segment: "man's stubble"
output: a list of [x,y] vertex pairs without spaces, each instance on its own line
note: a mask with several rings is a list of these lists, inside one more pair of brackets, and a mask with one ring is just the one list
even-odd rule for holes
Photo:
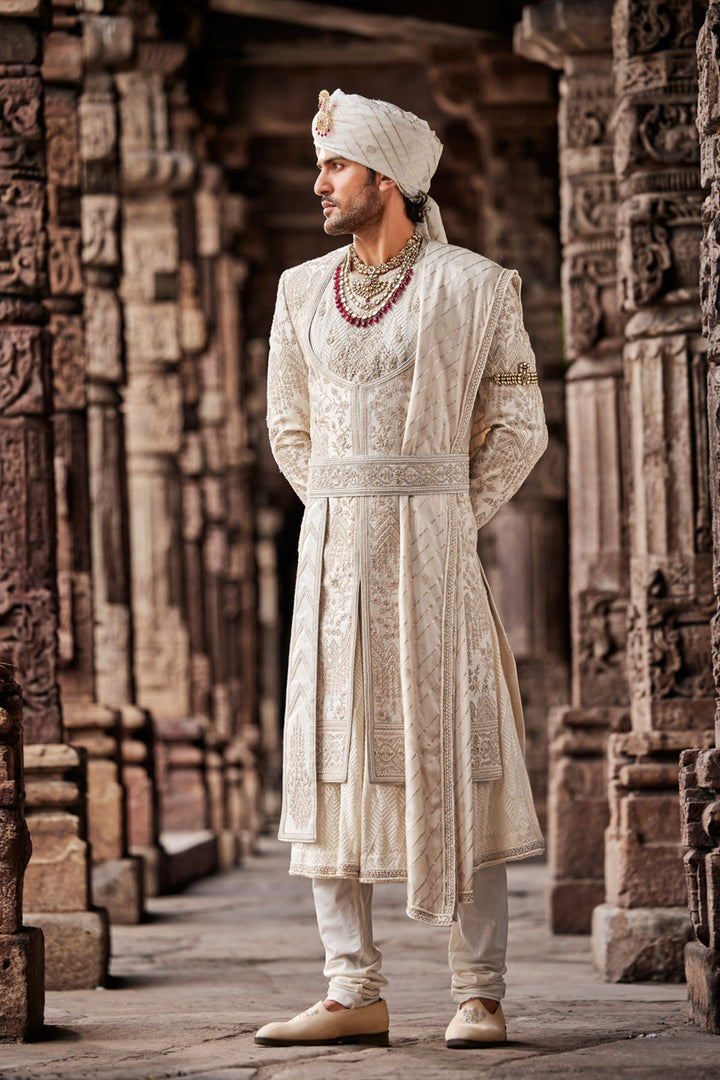
[[324,223],[325,234],[332,235],[356,234],[362,229],[369,225],[378,223],[382,217],[382,201],[377,187],[374,180],[369,178],[367,184],[355,194],[343,209],[339,209],[328,219]]

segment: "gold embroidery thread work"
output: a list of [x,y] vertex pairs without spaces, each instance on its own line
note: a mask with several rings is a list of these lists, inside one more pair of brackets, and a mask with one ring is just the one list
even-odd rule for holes
[[492,382],[498,385],[520,385],[525,386],[538,384],[538,376],[535,370],[531,369],[528,363],[520,363],[514,372],[499,371],[490,376],[482,378],[481,382]]

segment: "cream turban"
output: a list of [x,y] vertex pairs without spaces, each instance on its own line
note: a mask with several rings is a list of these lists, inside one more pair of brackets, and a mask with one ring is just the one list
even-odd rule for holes
[[[330,96],[326,90],[320,93],[320,108],[313,120],[313,139],[318,150],[326,150],[361,164],[393,179],[404,196],[411,197],[427,194],[442,152],[442,143],[424,120],[387,102],[369,99],[358,95],[348,95],[337,88]],[[437,203],[429,197],[424,222],[418,229],[430,238],[446,242],[446,237]]]

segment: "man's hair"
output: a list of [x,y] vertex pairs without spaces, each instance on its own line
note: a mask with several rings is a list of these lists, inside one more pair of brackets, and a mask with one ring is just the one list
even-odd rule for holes
[[[401,193],[403,200],[406,215],[412,224],[418,224],[424,219],[428,198],[427,194],[422,194],[412,197],[407,197]],[[369,184],[374,184],[377,176],[376,170],[366,166]]]

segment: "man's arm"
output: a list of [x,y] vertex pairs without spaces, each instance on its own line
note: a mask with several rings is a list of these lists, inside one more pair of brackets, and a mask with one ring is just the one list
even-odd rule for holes
[[267,424],[271,446],[277,464],[300,498],[305,503],[311,450],[310,429],[310,415],[307,365],[297,338],[286,300],[284,280],[280,279],[275,311],[270,337],[267,388]]
[[506,291],[474,410],[470,444],[470,496],[478,528],[484,525],[517,491],[547,446],[547,431],[541,394],[537,384],[535,358],[523,323],[519,277],[515,273]]

